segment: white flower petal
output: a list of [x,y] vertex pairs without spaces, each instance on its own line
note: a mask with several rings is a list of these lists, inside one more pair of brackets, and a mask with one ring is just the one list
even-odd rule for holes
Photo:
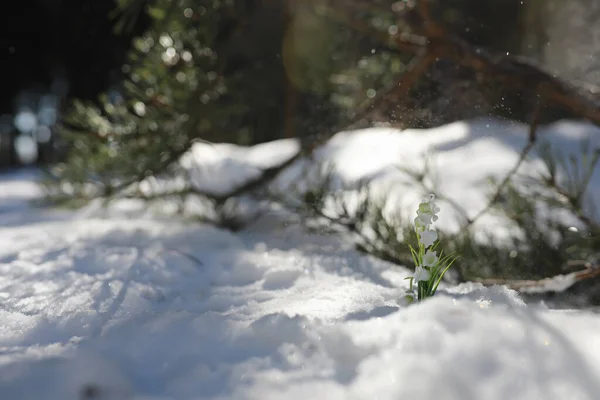
[[424,230],[424,231],[420,233],[420,241],[425,247],[426,248],[432,246],[433,244],[437,239],[438,238],[437,233],[435,230]]
[[414,280],[415,282],[424,281],[428,281],[430,277],[430,273],[427,269],[422,266],[417,266],[415,270],[414,276]]
[[434,200],[435,198],[434,194],[430,194],[424,201],[420,203],[418,208],[418,212],[434,216],[440,211],[440,209],[436,204]]
[[433,213],[431,207],[430,203],[426,202],[422,203],[420,203],[418,207],[418,211],[416,212],[430,215]]
[[436,252],[434,251],[428,250],[424,255],[422,261],[424,266],[429,266],[427,267],[433,266],[438,262],[438,258]]
[[417,216],[415,220],[415,224],[417,224],[417,219],[419,220],[419,224],[422,225],[430,225],[432,222],[432,215],[427,214],[417,211]]
[[414,219],[415,228],[416,227],[418,231],[421,230],[425,230],[429,229],[429,225],[431,225],[427,223],[427,220],[425,220],[419,216]]

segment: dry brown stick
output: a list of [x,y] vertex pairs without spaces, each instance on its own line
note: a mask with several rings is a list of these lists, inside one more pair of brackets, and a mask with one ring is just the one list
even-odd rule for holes
[[582,270],[566,274],[561,274],[551,277],[538,280],[516,280],[494,279],[481,279],[476,281],[486,286],[503,285],[511,289],[523,292],[545,292],[556,291],[556,286],[560,286],[560,290],[564,291],[576,283],[593,278],[600,277],[600,268],[596,265],[591,265]]
[[461,39],[449,37],[439,42],[430,44],[430,50],[440,58],[450,59],[461,65],[468,67],[478,72],[485,73],[505,83],[530,92],[543,98],[547,101],[558,105],[599,125],[600,125],[600,102],[597,96],[590,93],[584,93],[571,84],[551,75],[540,67],[519,57],[505,56],[495,58],[484,50],[469,46]]
[[437,23],[431,15],[431,5],[429,0],[417,0],[417,5],[416,10],[421,18],[423,27],[428,37],[432,38],[435,37],[443,37],[446,33],[442,27]]
[[414,35],[391,35],[373,28],[364,22],[351,17],[338,8],[334,10],[329,9],[327,15],[368,36],[394,47],[397,52],[418,54],[423,52],[435,58],[450,60],[460,65],[491,76],[505,83],[543,98],[549,103],[554,103],[580,116],[600,125],[600,98],[599,94],[576,86],[551,74],[535,63],[522,57],[507,55],[497,56],[490,53],[485,49],[471,45],[459,37],[446,31],[443,26],[437,23],[431,15],[431,0],[418,0],[417,4],[416,13],[419,18],[425,40],[418,41],[413,39]]
[[[507,55],[500,56],[491,54],[484,48],[473,46],[459,37],[450,33],[431,16],[431,0],[417,0],[416,13],[418,29],[425,38],[424,45],[419,45],[413,40],[408,40],[406,35],[395,35],[390,42],[390,36],[368,26],[346,15],[343,19],[347,24],[357,30],[380,40],[385,43],[393,44],[398,52],[405,52],[418,53],[423,51],[440,59],[450,60],[459,65],[493,77],[505,83],[543,98],[546,102],[555,104],[595,123],[600,126],[600,91],[585,90],[551,74],[535,63],[522,57]],[[338,16],[343,14],[335,10]]]
[[547,72],[540,66],[524,58],[507,55],[495,57],[482,48],[472,46],[460,38],[447,32],[443,27],[435,22],[430,13],[431,0],[418,0],[417,12],[422,20],[425,33],[429,40],[428,49],[440,58],[450,59],[459,64],[474,69],[475,71],[487,73],[508,83],[516,85],[522,89],[533,92],[547,101],[559,104],[563,107],[600,125],[600,99],[597,94],[585,93],[571,84]]

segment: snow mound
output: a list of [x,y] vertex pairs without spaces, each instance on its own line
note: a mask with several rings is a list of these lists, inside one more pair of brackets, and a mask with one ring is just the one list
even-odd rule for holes
[[[433,299],[404,308],[397,301],[405,290],[408,270],[356,252],[348,238],[304,233],[298,226],[267,215],[237,234],[202,224],[146,217],[126,218],[117,211],[100,218],[93,208],[77,213],[61,213],[30,208],[23,203],[40,195],[32,174],[1,174],[0,179],[0,399],[35,400],[159,400],[238,399],[243,400],[314,399],[525,400],[597,399],[600,391],[600,320],[596,314],[580,311],[558,313],[541,306],[526,305],[517,293],[502,286],[487,288],[474,283],[442,288]],[[476,184],[488,174],[501,174],[511,167],[525,139],[523,125],[478,121],[454,124],[426,131],[399,131],[379,128],[338,134],[316,156],[335,163],[340,184],[369,177],[382,188],[397,185],[399,206],[418,200],[421,193],[407,183],[394,165],[414,166],[433,148],[442,189],[473,214],[484,204],[485,194]],[[259,169],[277,164],[295,151],[295,141],[282,141],[247,150],[234,146],[196,147],[184,162],[199,186],[221,192],[259,173]],[[600,135],[588,126],[566,122],[544,128],[543,135],[566,149],[580,139]],[[299,178],[303,159],[273,183],[282,187]],[[592,193],[600,188],[599,176],[593,176]],[[533,168],[540,161],[533,157],[526,166]],[[441,219],[451,218],[445,207]]]
[[[457,232],[465,223],[485,209],[496,187],[489,183],[491,178],[499,183],[517,163],[523,150],[528,144],[529,126],[513,121],[484,118],[467,121],[459,121],[431,129],[413,129],[403,130],[382,127],[340,132],[315,151],[310,159],[302,158],[286,169],[269,186],[270,191],[288,196],[296,191],[298,196],[321,179],[324,170],[332,171],[331,182],[335,188],[348,188],[360,182],[369,182],[372,196],[387,198],[387,212],[398,214],[406,220],[410,220],[415,208],[428,190],[417,184],[411,174],[426,173],[425,184],[444,196],[439,202],[444,214],[437,225],[439,229],[451,233]],[[293,139],[285,139],[250,147],[222,144],[197,143],[182,159],[181,164],[194,187],[215,195],[223,195],[259,176],[262,170],[279,165],[293,156],[299,149],[299,142]],[[580,159],[582,144],[587,142],[591,150],[600,148],[600,128],[587,123],[575,121],[562,121],[537,128],[537,145],[521,165],[516,182],[525,190],[530,189],[530,182],[525,178],[538,177],[545,168],[540,150],[542,145],[549,144],[554,151],[559,151],[563,157],[571,156]],[[518,233],[517,226],[503,215],[486,212],[474,224],[478,239],[484,241],[494,238],[501,241]],[[588,188],[586,208],[591,217],[600,207],[600,175],[596,173],[592,177]],[[581,223],[575,216],[543,209],[541,201],[539,214],[549,218],[558,218],[568,224],[582,229]],[[162,185],[176,191],[185,181],[181,180],[155,183],[159,191]],[[354,203],[356,193],[346,193],[349,205]],[[559,181],[567,175],[559,164]]]

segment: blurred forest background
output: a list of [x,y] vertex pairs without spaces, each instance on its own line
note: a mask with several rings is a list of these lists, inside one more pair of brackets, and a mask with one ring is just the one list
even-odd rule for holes
[[[88,158],[89,167],[102,174],[104,153],[122,154],[124,163],[135,154],[138,166],[120,167],[119,173],[137,174],[150,168],[143,160],[156,160],[157,153],[171,160],[195,139],[243,144],[253,144],[286,137],[307,137],[350,126],[385,124],[401,127],[430,127],[456,120],[488,115],[529,122],[539,95],[534,77],[527,86],[513,84],[491,68],[458,63],[455,54],[445,57],[433,51],[433,58],[419,65],[436,33],[422,21],[417,0],[133,0],[84,2],[73,0],[34,0],[13,5],[13,11],[1,14],[2,93],[0,105],[0,164],[27,163],[65,157],[75,147]],[[600,3],[594,0],[439,0],[427,1],[432,20],[442,28],[442,37],[463,39],[474,51],[489,54],[492,61],[499,56],[523,56],[559,77],[592,93],[600,77],[599,15]],[[545,101],[539,116],[544,121],[570,116],[589,117],[583,109]],[[111,151],[100,149],[109,142]]]
[[[560,238],[558,244],[548,227],[538,223],[534,201],[511,186],[511,179],[535,143],[537,125],[565,118],[582,119],[600,125],[600,2],[593,0],[120,0],[114,1],[35,0],[13,4],[13,11],[0,14],[1,93],[0,112],[0,166],[46,164],[48,199],[54,204],[78,206],[94,198],[133,197],[148,199],[194,195],[208,201],[216,215],[211,222],[235,231],[248,222],[237,216],[231,202],[261,187],[288,166],[311,153],[338,131],[379,125],[400,128],[425,128],[483,116],[524,122],[530,126],[528,142],[518,162],[492,194],[487,207],[467,222],[462,234],[448,241],[447,251],[461,254],[458,280],[500,276],[537,279],[559,274],[569,261],[586,267],[584,279],[600,274],[600,223],[584,214],[585,193],[600,157],[598,149],[586,149],[581,178],[562,187],[556,178],[556,161],[548,160],[548,175],[540,184],[553,193],[546,201],[575,215],[586,228],[575,233],[566,225],[553,226]],[[186,176],[179,159],[198,141],[251,145],[284,138],[299,138],[300,150],[278,166],[266,168],[255,178],[226,193],[211,193],[188,182],[174,192],[144,194],[142,182]],[[382,213],[383,207],[366,196],[355,215],[326,216],[359,236],[366,231],[375,232],[375,241],[360,243],[360,249],[390,261],[410,265],[405,243],[397,242],[408,226],[392,223]],[[521,228],[523,235],[515,239],[518,256],[509,248],[476,242],[468,229],[476,219],[501,203],[513,207],[502,211]],[[330,193],[325,176],[323,186],[303,194],[302,213],[323,218],[323,206]],[[484,275],[481,265],[490,267]]]

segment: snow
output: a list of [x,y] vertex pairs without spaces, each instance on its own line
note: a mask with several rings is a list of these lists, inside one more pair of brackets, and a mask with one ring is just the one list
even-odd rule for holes
[[[600,390],[600,317],[587,311],[557,312],[535,304],[526,305],[517,293],[502,286],[487,288],[472,283],[443,288],[430,300],[407,308],[399,304],[410,270],[356,252],[349,238],[305,233],[291,218],[270,212],[237,234],[204,224],[143,214],[133,216],[125,206],[100,213],[94,206],[74,213],[37,209],[24,203],[40,196],[35,170],[0,173],[0,399],[102,399],[167,400],[218,399],[462,399],[596,399]],[[316,156],[335,164],[337,181],[345,184],[371,176],[383,191],[386,185],[398,184],[399,203],[407,207],[421,196],[421,190],[408,183],[395,165],[419,163],[426,152],[433,152],[441,189],[474,215],[485,203],[485,190],[476,185],[488,174],[500,175],[511,167],[524,143],[526,127],[513,123],[482,120],[452,124],[431,130],[401,132],[381,127],[338,134]],[[197,145],[183,163],[197,184],[222,192],[291,155],[298,144],[288,140],[246,149],[229,145]],[[596,129],[577,122],[564,122],[543,128],[540,134],[567,150],[577,150],[582,138],[600,139]],[[281,188],[300,175],[301,160],[272,185]],[[440,218],[451,229],[459,218],[443,203]],[[535,155],[526,163],[528,171],[540,166]],[[600,176],[592,181],[592,193],[600,193]]]
[[[429,130],[410,130],[400,131],[390,128],[375,128],[339,133],[317,152],[315,163],[319,169],[319,162],[332,164],[335,169],[334,176],[342,187],[364,180],[370,182],[374,194],[384,195],[389,199],[394,212],[400,212],[409,222],[418,203],[428,191],[417,186],[404,170],[423,172],[429,164],[429,177],[424,180],[428,186],[447,197],[451,202],[440,200],[444,215],[437,225],[439,229],[449,232],[457,232],[463,225],[466,217],[472,218],[484,209],[493,190],[488,183],[490,176],[500,182],[516,163],[528,139],[528,126],[512,121],[502,121],[491,119],[479,119],[472,121],[460,121]],[[584,123],[569,120],[538,128],[539,143],[550,143],[553,149],[561,151],[564,156],[581,154],[581,144],[588,140],[592,149],[600,146],[600,128]],[[501,239],[514,232],[514,227],[504,216],[489,214],[481,217],[474,226],[484,239],[489,236]],[[530,154],[519,170],[520,175],[538,176],[543,166],[539,153],[535,151]],[[594,204],[590,209],[600,210],[600,174],[595,174],[591,180],[588,195]],[[286,172],[278,186],[282,187],[301,176],[300,168]],[[574,217],[567,220],[575,226],[580,226]],[[458,211],[452,204],[461,205]]]
[[236,187],[260,175],[261,170],[281,163],[298,151],[299,145],[294,139],[287,139],[257,145],[250,148],[243,148],[229,144],[220,144],[196,143],[190,152],[184,155],[181,164],[191,178],[193,184],[210,193],[219,195],[227,193],[232,187]]
[[[402,131],[392,128],[379,127],[339,133],[317,150],[311,160],[299,160],[282,174],[269,188],[274,192],[287,195],[295,191],[303,192],[319,180],[324,170],[330,170],[335,188],[347,188],[361,181],[368,181],[373,195],[388,198],[389,202],[387,211],[400,214],[403,218],[410,221],[418,202],[430,191],[418,186],[406,171],[419,172],[428,171],[424,184],[445,196],[450,201],[440,200],[445,215],[437,225],[439,229],[452,233],[461,229],[467,218],[472,218],[485,208],[494,189],[489,183],[490,177],[500,182],[518,161],[520,154],[527,145],[529,126],[513,121],[482,118],[471,121],[460,121],[428,130],[411,129]],[[221,194],[257,176],[261,169],[277,165],[292,155],[298,149],[298,143],[290,138],[245,149],[234,145],[197,143],[183,164],[194,185],[210,193]],[[580,156],[582,145],[587,141],[592,150],[600,146],[600,128],[579,121],[560,121],[553,124],[539,127],[537,131],[538,145],[521,165],[516,183],[527,191],[529,184],[527,178],[538,177],[544,169],[538,146],[547,143],[564,156]],[[474,227],[482,241],[491,237],[501,240],[517,232],[514,224],[501,215],[487,213],[477,220]],[[600,212],[600,175],[596,173],[592,177],[588,190],[588,210],[590,214]],[[575,227],[583,228],[575,216],[545,210],[546,217],[558,218]],[[347,193],[348,203],[352,204],[353,193]],[[564,171],[560,171],[559,178],[564,176]]]

